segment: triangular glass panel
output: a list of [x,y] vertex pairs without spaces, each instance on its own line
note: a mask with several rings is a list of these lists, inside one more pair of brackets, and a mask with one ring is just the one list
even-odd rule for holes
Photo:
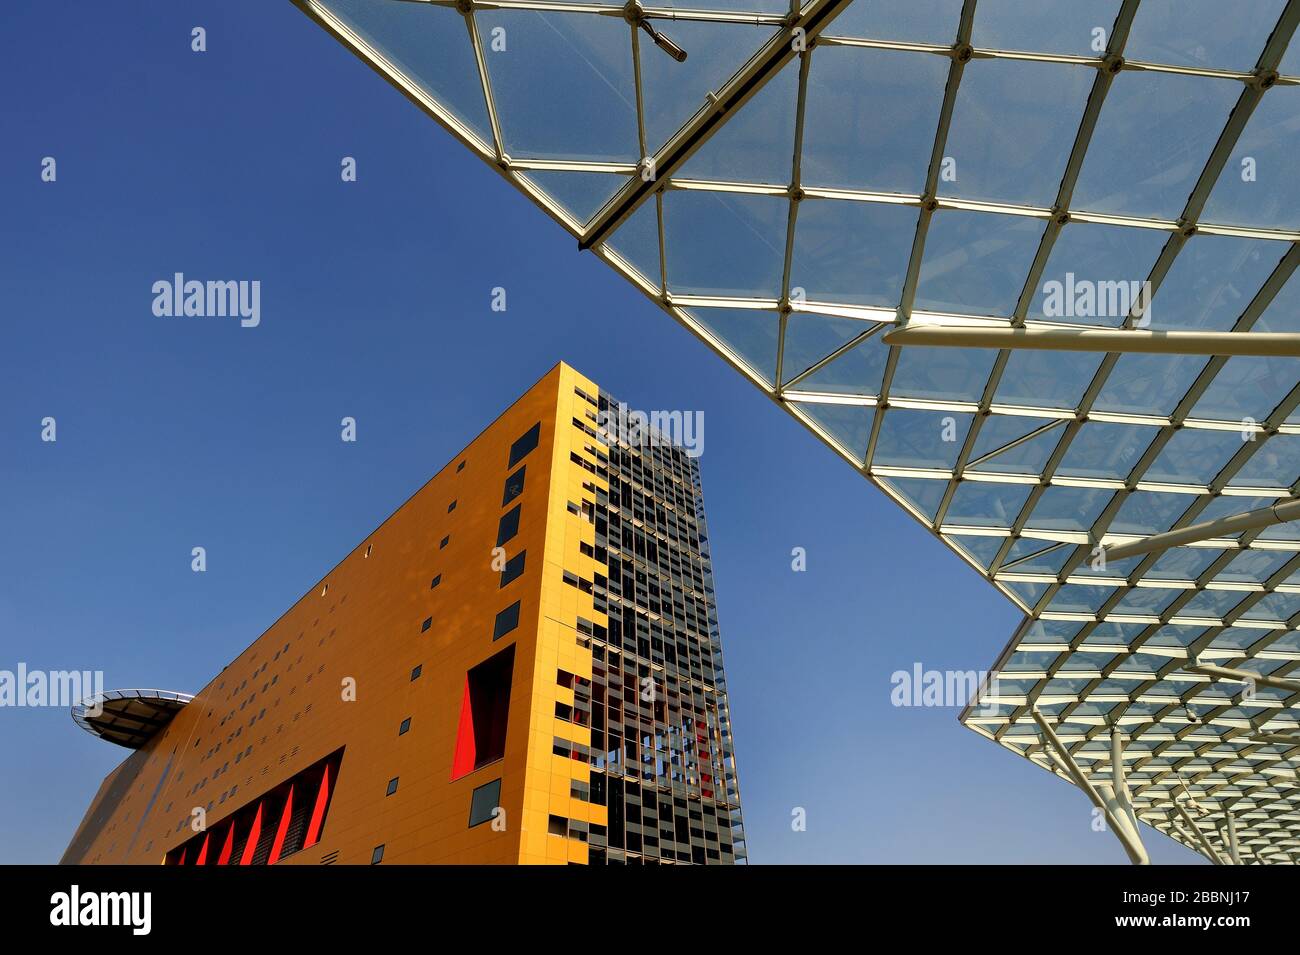
[[864,459],[869,441],[874,411],[870,406],[803,402],[790,402],[810,417],[855,458],[860,464]]
[[881,485],[885,486],[905,500],[915,509],[923,515],[928,523],[932,524],[947,486],[947,481],[905,478],[877,478]]
[[787,382],[831,354],[839,348],[874,328],[876,324],[854,319],[809,313],[792,313],[787,317],[783,363],[784,376]]
[[984,456],[1051,424],[1050,420],[1040,418],[1005,415],[990,415],[983,422],[969,458],[970,462],[980,462],[968,467],[970,470],[997,473],[1039,474],[1062,436],[1061,426],[1054,427],[1007,450],[1001,451],[986,461],[978,461]]
[[661,288],[661,273],[657,202],[649,199],[627,218],[604,244],[632,267],[654,288]]
[[[874,396],[879,394],[889,349],[880,343],[881,335],[877,334],[856,345],[798,384],[797,389],[803,391]],[[787,337],[790,330],[788,322]]]
[[322,6],[338,17],[412,82],[422,89],[462,123],[472,129],[486,147],[491,148],[493,139],[472,43],[463,16],[453,9],[420,3],[395,3],[390,0],[321,0]]
[[723,341],[752,370],[769,385],[775,385],[777,343],[779,332],[779,317],[775,312],[758,310],[727,308],[694,308],[688,311],[693,319]]
[[613,194],[627,182],[628,176],[613,174],[544,170],[532,170],[522,176],[558,204],[579,223],[585,225]]

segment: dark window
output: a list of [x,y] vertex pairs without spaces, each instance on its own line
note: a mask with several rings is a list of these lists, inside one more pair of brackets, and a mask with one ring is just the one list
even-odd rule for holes
[[383,860],[385,846],[381,844],[373,849],[371,863],[373,865],[378,864]]
[[456,779],[478,768],[503,758],[505,751],[515,646],[511,645],[468,671],[452,770],[452,778]]
[[395,777],[389,781],[386,792],[386,795],[392,795],[398,790],[399,777]]
[[519,504],[502,516],[499,522],[498,535],[496,543],[498,547],[509,541],[518,534],[522,504]]
[[399,736],[408,732],[411,724],[411,718],[409,717],[402,721],[399,728]]
[[458,473],[464,469],[466,462],[463,460],[459,462],[456,468],[456,472]]
[[433,578],[431,582],[430,589],[436,588],[440,584],[441,578],[440,574]]
[[445,548],[448,544],[450,539],[449,535],[443,538],[440,542],[439,548],[441,549]]
[[422,623],[421,628],[421,632],[424,632],[430,629],[432,623],[432,619],[433,618],[429,617]]
[[567,824],[568,820],[564,817],[553,815],[549,815],[548,822],[548,833],[556,835],[565,836],[567,833]]
[[449,504],[447,509],[448,513],[454,511],[457,505],[457,501],[455,499]]
[[508,561],[501,573],[500,587],[504,587],[522,574],[524,570],[526,551],[522,551],[517,555]]
[[421,676],[422,672],[422,664],[413,668],[411,672],[410,680],[413,681],[417,679]]
[[501,780],[497,779],[474,789],[472,794],[469,821],[469,828],[477,826],[492,819],[500,799]]
[[508,467],[513,467],[538,445],[540,434],[540,422],[533,426],[511,446],[509,458]]
[[494,641],[511,632],[518,626],[520,610],[520,600],[501,611],[497,616],[494,624],[493,637]]
[[524,486],[526,467],[521,467],[506,479],[503,498],[502,502],[502,506],[507,505],[522,493]]

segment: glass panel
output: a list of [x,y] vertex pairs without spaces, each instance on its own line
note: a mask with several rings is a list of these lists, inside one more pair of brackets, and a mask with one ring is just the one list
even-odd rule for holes
[[1055,242],[1027,317],[1057,322],[1116,327],[1122,323],[1141,294],[1142,286],[1167,239],[1164,233],[1147,229],[1077,223],[1063,229]]
[[1025,527],[1046,530],[1087,531],[1092,525],[1115,493],[1113,490],[1054,486],[1046,489],[1039,499]]
[[628,177],[614,174],[544,171],[532,171],[521,175],[566,210],[580,224],[586,224],[608,199],[627,182]]
[[1170,589],[1142,588],[1131,588],[1125,596],[1109,613],[1117,615],[1135,614],[1140,615],[1159,615],[1176,599],[1186,593],[1186,591]]
[[1225,363],[1194,408],[1190,417],[1241,422],[1248,418],[1256,422],[1264,421],[1297,384],[1295,359],[1276,357],[1233,357]]
[[[877,334],[855,346],[797,385],[798,390],[835,393],[875,395],[879,394],[889,348],[881,344],[881,335]],[[801,325],[803,316],[792,315],[787,325],[787,337],[798,319]]]
[[[1056,575],[1075,551],[1072,545],[1054,546],[1051,542],[1022,538],[1011,547],[1004,562],[1004,567],[1019,559],[1034,555],[1023,563],[1016,566],[1012,571],[1018,573],[1044,573]],[[1048,620],[1047,624],[1060,623]]]
[[[745,24],[663,19],[654,18],[651,23],[689,54],[685,62],[678,62],[657,48],[643,31],[639,35],[644,120],[647,150],[652,155],[706,103],[706,93],[719,90],[760,48],[774,32],[773,28]],[[611,33],[622,33],[622,42],[611,38],[610,49],[623,52],[631,65],[630,26],[620,17],[586,17],[608,22]],[[588,112],[586,121],[599,126],[607,120],[601,112]],[[537,84],[549,95],[547,84]]]
[[976,59],[966,65],[957,96],[945,153],[954,163],[945,167],[938,186],[940,194],[965,198],[1052,207],[1096,71],[1076,67],[1015,60]]
[[788,206],[787,200],[767,196],[691,191],[669,190],[664,198],[665,244],[669,288],[675,293],[778,298],[781,288]]
[[1114,533],[1147,535],[1167,531],[1197,500],[1190,495],[1137,491],[1129,494],[1110,524],[1108,531]]
[[1185,580],[1197,580],[1206,569],[1222,555],[1222,551],[1211,548],[1176,547],[1165,552],[1145,574],[1145,578],[1154,579]]
[[1005,539],[997,537],[955,536],[945,536],[945,541],[965,552],[970,558],[982,568],[987,570],[1000,549]]
[[1276,435],[1266,439],[1254,436],[1259,445],[1250,458],[1229,483],[1229,486],[1288,489],[1300,479],[1300,437],[1289,435]]
[[1093,56],[1103,53],[1120,5],[1118,0],[1037,0],[1028,4],[1021,0],[979,0],[971,41],[977,48],[1054,53]]
[[[913,207],[852,201],[808,199],[799,204],[791,271],[792,297],[801,289],[806,300],[894,308],[899,304],[917,221],[917,210]],[[779,237],[784,241],[784,227]]]
[[1221,618],[1236,606],[1247,595],[1241,592],[1227,591],[1206,591],[1201,591],[1177,612],[1176,617],[1198,617]]
[[829,36],[844,36],[943,44],[952,44],[957,36],[963,0],[888,0],[888,2],[854,2],[837,17],[826,31]]
[[1254,326],[1254,330],[1270,332],[1300,332],[1300,282],[1293,272],[1289,279],[1265,309]]
[[1178,219],[1241,90],[1236,81],[1189,77],[1184,75],[1125,71],[1115,78],[1095,129],[1073,199],[1072,207],[1092,211],[1171,219]]
[[1236,432],[1229,432],[1183,429],[1173,435],[1143,476],[1146,481],[1179,484],[1208,485],[1227,463],[1230,458],[1240,450],[1242,443],[1241,435]]
[[[798,89],[798,61],[794,60],[768,81],[742,109],[732,115],[684,165],[674,178],[776,184],[787,184],[791,181],[795,118]],[[652,45],[642,42],[642,57]]]
[[907,501],[928,520],[932,522],[940,504],[947,485],[947,481],[897,478],[878,478],[879,482]]
[[[506,151],[516,158],[565,158],[599,161],[635,162],[639,157],[629,26],[617,19],[586,14],[563,14],[537,11],[481,9],[475,12]],[[506,49],[491,50],[493,30],[502,30]]]
[[855,319],[809,313],[791,313],[787,318],[783,361],[784,365],[784,376],[787,382],[849,342],[877,327],[877,323],[870,323]]
[[1030,487],[1023,485],[991,484],[964,481],[956,490],[945,518],[945,523],[954,525],[1010,527],[1015,521],[1030,493]]
[[1255,110],[1216,184],[1201,218],[1204,222],[1293,230],[1300,228],[1300,177],[1295,175],[1295,149],[1300,126],[1300,87],[1275,87],[1269,90]]
[[870,436],[874,409],[865,406],[800,402],[791,402],[816,422],[860,462],[864,459]]
[[1183,246],[1153,299],[1148,314],[1150,328],[1225,330],[1231,329],[1278,263],[1288,247],[1279,243],[1203,234],[1195,236]]
[[919,195],[923,190],[949,66],[947,58],[924,54],[819,45],[811,63],[806,108],[801,174],[803,185]]
[[1234,582],[1263,583],[1296,555],[1285,551],[1247,550],[1239,554],[1215,577],[1215,581]]
[[929,226],[915,304],[915,309],[1010,317],[1023,286],[1044,228],[1042,221],[1021,216],[941,210],[933,215]]
[[[1001,473],[1039,474],[1065,430],[1058,426],[1005,451],[976,466],[971,470]],[[970,456],[973,461],[1049,424],[1042,419],[998,414],[988,416],[983,422]]]
[[1096,613],[1101,606],[1115,591],[1115,587],[1089,586],[1068,584],[1062,586],[1052,598],[1047,609],[1052,612]]
[[1098,411],[1105,411],[1166,416],[1170,414],[1187,393],[1197,376],[1208,363],[1208,359],[1200,356],[1145,354],[1125,354],[1116,362],[1098,396],[1095,407]]
[[1127,478],[1141,456],[1159,433],[1156,428],[1100,422],[1090,422],[1084,424],[1076,433],[1058,467],[1057,473],[1066,476],[1123,480]]
[[423,4],[393,3],[388,0],[322,0],[322,5],[340,18],[411,81],[421,88],[475,133],[489,147],[493,140],[472,45],[462,16],[454,10]]
[[1286,0],[1235,0],[1227,4],[1220,0],[1144,0],[1136,14],[1124,55],[1130,59],[1181,66],[1249,72],[1254,66],[1281,13]]
[[1012,351],[1007,362],[994,399],[996,403],[1029,407],[1070,409],[1076,407],[1101,364],[1105,356],[1074,352],[1061,352],[1029,350]]
[[950,469],[954,466],[973,415],[891,408],[884,415],[873,459],[873,465],[905,467]]
[[989,373],[997,354],[995,350],[981,349],[907,347],[901,349],[891,388],[892,396],[973,402],[978,400],[984,391]]
[[722,340],[743,359],[745,363],[769,384],[775,384],[777,344],[779,332],[779,317],[775,312],[745,309],[697,308],[689,311],[692,318]]
[[646,201],[622,223],[607,242],[608,247],[622,258],[654,287],[658,288],[661,283],[660,252],[657,202]]

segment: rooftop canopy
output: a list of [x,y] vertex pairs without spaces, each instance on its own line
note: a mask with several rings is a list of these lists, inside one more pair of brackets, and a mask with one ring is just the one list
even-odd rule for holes
[[998,664],[1002,677],[961,717],[966,725],[1077,785],[1102,808],[1134,861],[1144,861],[1138,819],[1217,861],[1295,861],[1299,853],[1300,535],[1281,506],[1300,490],[1300,258],[1300,42],[1294,43],[1300,0],[792,0],[712,0],[704,7],[519,0],[293,0],[573,235],[800,421],[994,584],[1027,615]]
[[157,689],[125,689],[108,691],[89,697],[72,707],[72,716],[77,725],[99,738],[132,749],[139,749],[169,724],[175,715],[193,699],[192,695]]

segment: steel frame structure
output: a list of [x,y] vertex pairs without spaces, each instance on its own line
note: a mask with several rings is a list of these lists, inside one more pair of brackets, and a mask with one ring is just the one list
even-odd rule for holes
[[[1300,0],[1276,0],[1277,21],[1257,24],[1259,54],[1251,70],[1126,57],[1141,1],[1116,0],[1103,51],[1088,55],[976,45],[977,1],[963,0],[945,43],[836,32],[851,0],[791,0],[790,8],[706,9],[538,0],[292,0],[590,250],[800,422],[1004,593],[1027,615],[995,666],[1001,678],[961,713],[962,723],[1096,796],[1133,861],[1145,858],[1136,821],[1144,821],[1213,861],[1295,862],[1300,854],[1300,695],[1286,678],[1300,667],[1300,536],[1272,522],[1220,538],[1197,535],[1243,512],[1285,507],[1300,494],[1300,381],[1294,365],[1278,373],[1291,385],[1259,419],[1207,410],[1205,396],[1232,384],[1230,356],[1295,351],[1297,328],[1265,336],[1300,261],[1300,214],[1279,223],[1207,218],[1206,206],[1262,102],[1300,85],[1285,56],[1300,19]],[[636,156],[619,159],[555,158],[512,147],[512,116],[503,115],[477,18],[492,11],[531,12],[549,25],[584,16],[624,19],[635,102]],[[1032,312],[1055,251],[1081,225],[1164,237],[1146,280],[1156,303],[1186,248],[1217,236],[1278,257],[1229,326],[1214,333],[1172,326],[1151,334],[1133,309],[1115,326],[1089,333]],[[807,175],[805,137],[817,50],[946,59],[946,78],[920,191],[831,187]],[[946,187],[942,172],[966,74],[986,63],[1030,63],[1093,74],[1051,205],[971,197]],[[1237,83],[1236,102],[1208,149],[1179,215],[1159,217],[1076,202],[1077,188],[1114,87],[1141,73],[1190,83]],[[671,198],[699,192],[785,202],[784,229],[770,238],[782,254],[772,294],[737,295],[720,279],[715,292],[680,287],[673,275]],[[798,292],[800,218],[818,204],[908,208],[916,217],[903,277],[890,304],[866,304],[859,298],[811,300]],[[1042,229],[1014,306],[1003,314],[918,307],[932,241],[942,213],[984,215],[985,221],[1039,223]],[[645,19],[671,33],[674,20],[770,31],[754,53],[718,90],[700,89],[696,112],[663,144],[649,140],[643,58],[639,25]],[[472,52],[487,123],[477,131],[359,28],[353,7],[427,6],[442,30],[459,17]],[[790,173],[786,182],[688,177],[690,159],[702,151],[785,69],[798,71]],[[958,353],[983,381],[960,396],[910,389],[902,372],[908,332],[935,325],[981,333],[993,356],[985,372],[963,347],[924,350]],[[1026,340],[1100,339],[1096,366],[1073,401],[1017,399],[1001,389],[1022,375],[1015,363]],[[1158,408],[1106,401],[1107,388],[1125,377],[1124,357],[1152,351],[1167,379],[1181,381],[1180,396]],[[608,196],[592,211],[573,209],[529,177],[538,173],[609,177]],[[901,455],[898,422],[924,421],[912,431],[967,421],[954,453],[935,444]],[[792,346],[792,320],[837,322],[840,340],[812,359]],[[640,210],[653,211],[654,257],[640,266],[619,245],[625,226]],[[752,316],[752,327],[776,332],[770,354],[718,329],[722,314]],[[1137,442],[1122,469],[1100,458],[1096,427],[1109,426]],[[828,375],[870,353],[880,359],[878,375],[830,384]],[[1162,334],[1205,363],[1191,374],[1151,338]],[[1258,692],[1228,678],[1209,659],[1261,677]],[[1126,504],[1165,514],[1135,531]],[[1086,520],[1043,519],[1044,512],[1086,514]]]

